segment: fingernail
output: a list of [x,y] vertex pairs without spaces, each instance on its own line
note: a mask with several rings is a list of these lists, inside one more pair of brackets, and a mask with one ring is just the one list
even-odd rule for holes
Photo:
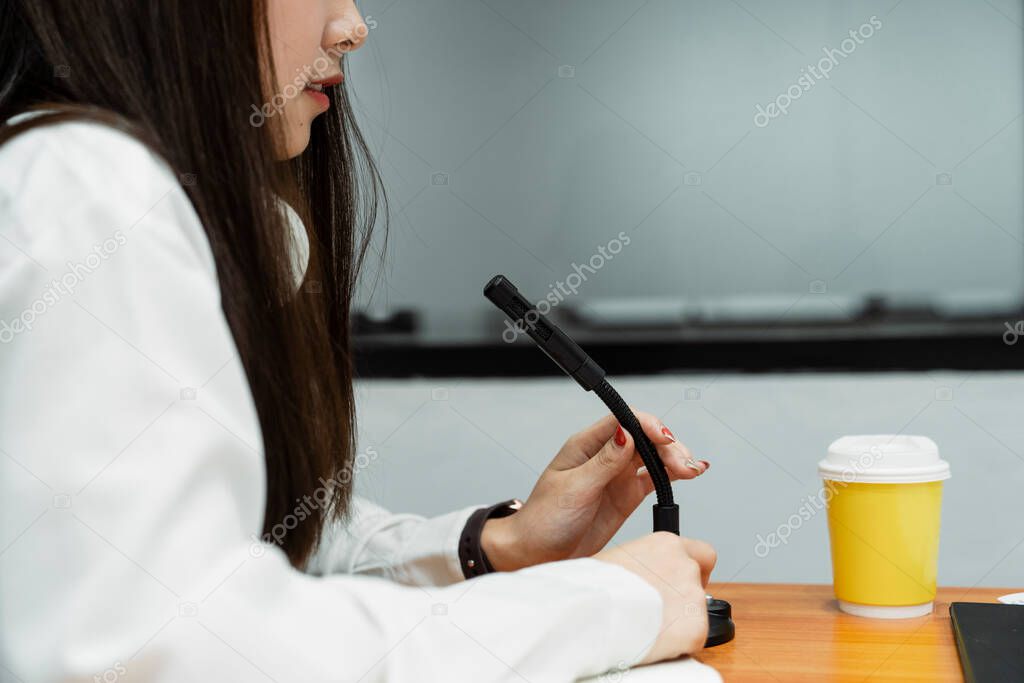
[[703,464],[705,471],[710,468],[710,463],[711,462],[704,460],[699,461]]
[[614,439],[616,444],[621,447],[626,444],[626,438],[624,432],[620,424],[617,428]]
[[640,466],[636,471],[636,476],[642,476],[646,475],[648,471],[646,467],[647,466]]
[[673,434],[668,427],[663,425],[661,428],[661,433],[665,436],[669,438],[673,442],[677,441]]
[[704,471],[695,461],[691,459],[687,459],[684,464],[688,467],[700,473]]

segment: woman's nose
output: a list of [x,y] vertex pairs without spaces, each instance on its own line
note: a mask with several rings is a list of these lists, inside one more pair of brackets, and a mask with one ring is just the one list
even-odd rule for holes
[[332,13],[325,32],[325,49],[335,48],[346,52],[350,52],[357,49],[363,45],[368,33],[368,28],[353,0],[343,0],[336,2],[332,2]]

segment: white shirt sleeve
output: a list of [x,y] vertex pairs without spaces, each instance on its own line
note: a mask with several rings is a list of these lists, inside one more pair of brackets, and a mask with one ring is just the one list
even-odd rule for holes
[[430,518],[408,513],[395,514],[364,498],[355,495],[347,523],[335,523],[328,528],[317,552],[307,565],[307,572],[320,575],[333,573],[364,574],[382,576],[403,584],[443,586],[465,580],[458,555],[458,542],[469,516],[482,505],[466,507],[446,514]]
[[[660,628],[661,602],[655,589],[620,567],[586,558],[455,582],[452,540],[466,509],[431,521],[391,516],[361,502],[351,545],[327,543],[316,576],[294,570],[277,547],[259,542],[265,498],[263,447],[256,411],[220,302],[215,266],[204,232],[176,177],[142,145],[121,133],[79,122],[26,133],[0,148],[0,433],[0,665],[20,680],[270,681],[565,681],[635,661],[648,651]],[[382,573],[393,566],[396,580],[332,572]]]

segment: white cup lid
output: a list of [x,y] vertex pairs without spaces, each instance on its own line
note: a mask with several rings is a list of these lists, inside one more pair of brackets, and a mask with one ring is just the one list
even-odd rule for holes
[[923,436],[899,435],[858,435],[841,437],[830,445],[826,457],[818,463],[819,474],[823,479],[843,481],[847,483],[918,483],[945,480],[951,477],[949,463],[940,459],[938,447],[933,440]]

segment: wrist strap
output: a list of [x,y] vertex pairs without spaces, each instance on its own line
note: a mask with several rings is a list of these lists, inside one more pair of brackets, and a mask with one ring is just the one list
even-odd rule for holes
[[522,504],[518,499],[511,499],[489,507],[477,509],[468,519],[461,535],[458,548],[458,554],[463,574],[467,579],[496,571],[484,552],[481,542],[482,533],[485,522],[489,519],[508,516],[516,512]]

